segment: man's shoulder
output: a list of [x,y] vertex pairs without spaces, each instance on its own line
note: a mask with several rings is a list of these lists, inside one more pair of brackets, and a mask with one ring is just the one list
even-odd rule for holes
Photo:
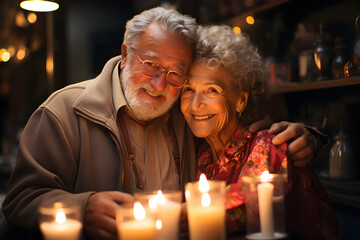
[[66,105],[70,104],[72,105],[76,102],[79,97],[83,92],[94,80],[87,80],[85,81],[84,81],[69,85],[52,93],[47,99],[46,101],[42,103],[40,107],[46,108],[50,108],[54,106],[58,106],[62,104],[66,104]]

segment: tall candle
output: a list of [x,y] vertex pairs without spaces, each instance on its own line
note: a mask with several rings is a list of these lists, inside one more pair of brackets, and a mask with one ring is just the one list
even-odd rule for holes
[[[158,218],[156,226],[157,228],[157,240],[169,240],[167,239],[177,240],[179,233],[179,221],[181,209],[181,192],[176,192],[164,194],[159,190],[155,196],[149,200],[149,205],[156,213]],[[171,202],[171,199],[176,200]]]
[[80,221],[73,219],[67,219],[64,213],[65,212],[60,211],[58,212],[57,212],[55,220],[51,222],[44,222],[40,223],[40,229],[46,240],[61,240],[65,239],[70,240],[76,240],[80,239],[81,230],[82,228],[82,224]]
[[207,181],[205,175],[202,175],[198,184],[198,189],[197,185],[191,183],[186,185],[186,196],[188,216],[189,221],[190,239],[195,240],[217,240],[226,239],[225,218],[226,213],[225,206],[225,182]]
[[274,186],[273,184],[269,182],[264,182],[271,178],[269,172],[264,172],[261,177],[263,183],[259,183],[257,187],[258,194],[259,208],[260,221],[260,225],[262,236],[267,237],[273,237],[274,235],[274,224],[273,205],[272,200],[273,196]]

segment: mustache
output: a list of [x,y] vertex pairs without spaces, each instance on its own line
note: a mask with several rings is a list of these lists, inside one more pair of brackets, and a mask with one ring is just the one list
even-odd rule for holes
[[136,86],[136,90],[138,90],[142,88],[149,92],[150,92],[155,95],[160,96],[167,97],[165,92],[163,91],[158,91],[155,89],[154,88],[151,84],[145,82],[143,83],[142,83]]

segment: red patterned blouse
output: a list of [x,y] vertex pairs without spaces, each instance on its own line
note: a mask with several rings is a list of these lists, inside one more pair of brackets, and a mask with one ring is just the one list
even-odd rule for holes
[[286,153],[287,145],[283,144],[279,146],[272,144],[272,139],[275,135],[271,135],[266,131],[261,131],[257,133],[251,133],[240,125],[230,140],[222,150],[215,164],[210,146],[205,141],[200,147],[198,153],[198,179],[201,173],[205,173],[207,179],[226,181],[227,187],[227,200],[226,204],[227,212],[227,228],[228,234],[240,231],[246,231],[245,197],[241,182],[241,176],[260,176],[262,172],[267,171],[271,173],[288,173],[288,180],[286,186],[286,220],[287,229],[290,239],[341,239],[337,220],[326,193],[316,175],[308,167],[300,168],[296,168],[288,161]]

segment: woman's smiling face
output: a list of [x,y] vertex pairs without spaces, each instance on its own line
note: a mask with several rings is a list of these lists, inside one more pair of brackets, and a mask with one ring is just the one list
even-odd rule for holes
[[237,89],[232,82],[232,78],[223,68],[214,69],[210,69],[203,64],[199,63],[194,63],[191,68],[189,74],[189,80],[184,86],[181,93],[181,110],[187,122],[195,136],[203,138],[214,137],[218,137],[225,132],[227,128],[232,129],[238,125],[239,121],[237,109],[238,111],[242,104],[247,104],[242,99]]

